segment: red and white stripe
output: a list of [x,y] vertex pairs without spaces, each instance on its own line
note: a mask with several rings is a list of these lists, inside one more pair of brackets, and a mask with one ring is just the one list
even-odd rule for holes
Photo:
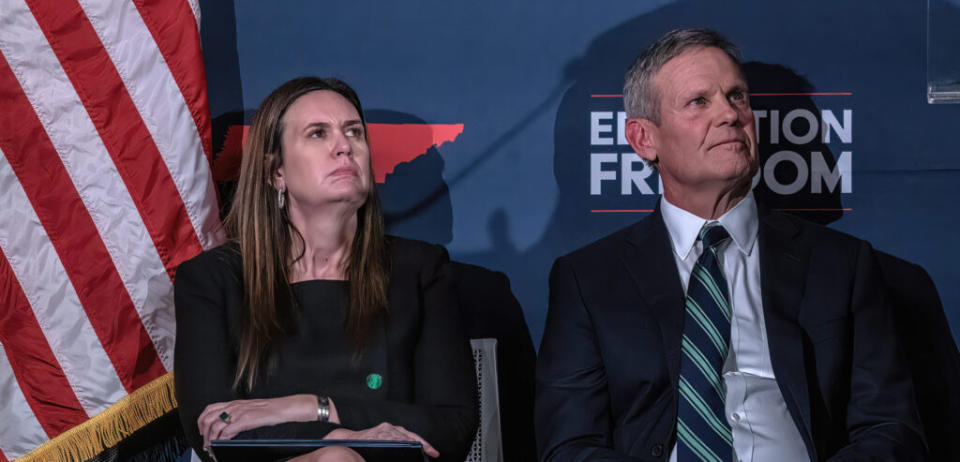
[[0,415],[21,416],[17,419],[0,419],[0,434],[16,433],[23,436],[19,440],[9,441],[3,441],[4,445],[0,447],[0,460],[7,460],[3,454],[15,455],[25,453],[32,449],[34,445],[33,441],[42,441],[46,436],[43,429],[38,421],[33,415],[30,407],[14,375],[4,347],[0,344],[0,389],[3,393],[4,398],[0,403]]
[[210,121],[199,35],[199,10],[196,0],[132,1],[73,0],[53,2],[38,0],[0,0],[0,199],[0,461],[15,458],[102,411],[133,390],[172,369],[174,330],[172,279],[177,264],[222,241],[216,196],[209,168]]

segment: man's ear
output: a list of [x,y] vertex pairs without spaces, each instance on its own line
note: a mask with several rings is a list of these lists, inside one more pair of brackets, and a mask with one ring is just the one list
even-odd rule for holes
[[625,137],[636,153],[647,162],[656,163],[658,159],[657,152],[656,140],[658,132],[658,127],[652,121],[642,118],[631,118],[627,120],[625,130]]

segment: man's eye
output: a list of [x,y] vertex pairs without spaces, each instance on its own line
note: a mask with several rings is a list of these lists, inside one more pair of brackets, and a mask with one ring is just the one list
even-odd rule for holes
[[311,138],[322,138],[326,135],[323,129],[315,129],[315,130],[310,131],[308,136]]
[[731,101],[740,102],[744,101],[746,99],[746,95],[743,91],[739,91],[732,93],[730,96]]
[[357,138],[362,137],[362,129],[356,127],[352,127],[347,129],[346,128],[345,134],[349,137],[353,137]]
[[692,99],[689,104],[691,105],[702,106],[707,104],[707,99],[703,96]]

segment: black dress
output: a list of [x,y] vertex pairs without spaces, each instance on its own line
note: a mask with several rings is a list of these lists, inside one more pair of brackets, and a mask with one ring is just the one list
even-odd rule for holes
[[[174,283],[177,326],[175,357],[175,385],[181,420],[190,445],[205,458],[196,422],[203,409],[211,403],[250,398],[269,398],[305,393],[329,396],[335,402],[343,427],[360,431],[386,421],[417,433],[439,450],[441,461],[464,461],[477,427],[476,382],[471,352],[462,328],[445,249],[441,247],[390,236],[388,243],[392,257],[388,315],[378,324],[365,347],[358,353],[343,332],[348,285],[347,281],[313,280],[292,284],[299,315],[296,333],[281,342],[266,366],[266,374],[249,393],[232,388],[237,355],[238,323],[241,295],[240,258],[234,246],[225,245],[201,254],[179,266]],[[321,438],[339,425],[316,422],[302,422],[263,427],[241,433],[236,438]]]

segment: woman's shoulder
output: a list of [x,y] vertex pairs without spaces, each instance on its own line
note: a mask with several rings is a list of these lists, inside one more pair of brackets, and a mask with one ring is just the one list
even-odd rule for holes
[[442,245],[434,244],[423,241],[399,237],[391,235],[387,235],[386,240],[394,268],[411,266],[420,267],[426,265],[435,265],[444,263],[450,259],[446,250]]
[[177,275],[183,274],[213,276],[216,275],[234,275],[239,274],[241,267],[241,259],[238,247],[233,243],[229,242],[207,250],[181,263],[177,269]]

